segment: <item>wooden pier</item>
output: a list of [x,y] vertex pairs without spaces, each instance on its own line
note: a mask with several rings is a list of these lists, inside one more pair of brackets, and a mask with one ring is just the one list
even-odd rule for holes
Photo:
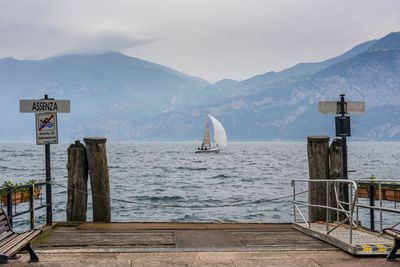
[[79,252],[160,252],[195,251],[265,251],[288,250],[336,250],[333,246],[302,233],[292,228],[291,224],[235,223],[85,223],[71,227],[60,223],[55,227],[54,231],[38,242],[33,245],[37,250],[50,252],[63,250]]
[[[292,224],[286,223],[281,224],[247,223],[91,223],[75,224],[57,223],[38,240],[33,245],[40,259],[38,266],[144,266],[228,266],[236,267],[241,266],[343,266],[394,266],[386,261],[385,257],[367,257],[353,256],[331,245],[292,228]],[[9,266],[36,266],[26,262],[30,257],[24,253],[20,259],[10,260]]]

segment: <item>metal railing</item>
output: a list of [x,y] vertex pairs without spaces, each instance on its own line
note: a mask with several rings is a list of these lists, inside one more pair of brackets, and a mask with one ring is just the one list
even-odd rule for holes
[[[400,210],[386,207],[383,207],[382,188],[390,182],[394,182],[393,180],[389,181],[385,180],[373,180],[379,191],[379,206],[371,205],[367,205],[359,203],[359,194],[358,189],[365,184],[372,185],[365,180],[299,180],[292,180],[292,192],[293,214],[293,222],[297,224],[297,212],[308,228],[311,228],[311,224],[306,215],[302,211],[299,207],[307,207],[307,211],[311,208],[320,208],[325,209],[326,216],[324,222],[326,226],[325,234],[328,235],[332,232],[345,224],[349,229],[349,243],[352,244],[353,240],[353,228],[360,225],[359,216],[359,209],[363,208],[371,210],[379,210],[380,214],[379,221],[380,229],[379,233],[383,234],[383,212],[400,213]],[[309,183],[324,183],[326,190],[326,203],[313,204],[308,201],[300,201],[296,199],[296,188],[299,187],[299,183],[303,183],[303,187],[311,184]],[[347,202],[340,197],[340,192],[346,184],[348,187],[348,191],[349,201]],[[336,220],[332,220],[331,212],[336,212]],[[334,227],[329,226],[334,221]],[[341,220],[338,218],[344,218],[345,218]]]
[[[382,234],[383,228],[383,212],[385,211],[389,212],[400,213],[396,208],[396,204],[400,199],[400,182],[391,180],[376,180],[363,179],[354,181],[357,183],[358,188],[363,188],[368,190],[369,205],[358,204],[358,207],[370,209],[370,229],[374,231],[375,229],[375,220],[374,211],[377,210],[379,211],[379,224],[380,228],[379,230]],[[390,200],[394,201],[395,209],[383,207],[383,200]],[[389,199],[386,195],[386,191],[392,189],[394,194],[393,199]],[[375,206],[375,200],[379,200],[379,206]]]
[[[13,220],[14,218],[25,214],[30,213],[30,226],[31,230],[35,228],[35,211],[44,208],[48,206],[48,204],[43,204],[40,197],[42,188],[49,183],[47,182],[40,182],[42,183],[37,183],[25,185],[14,187],[0,188],[0,195],[6,196],[6,200],[2,200],[2,206],[7,206],[7,214],[11,227],[13,227]],[[16,207],[19,203],[26,202],[26,199],[29,203],[28,209],[21,211],[17,211]],[[40,205],[36,206],[35,203],[35,199],[40,199]],[[47,192],[46,197],[47,199]]]

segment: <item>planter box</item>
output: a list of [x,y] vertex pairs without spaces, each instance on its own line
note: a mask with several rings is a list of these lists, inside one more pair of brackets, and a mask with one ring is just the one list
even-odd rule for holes
[[[390,189],[381,189],[382,195],[382,200],[385,200],[396,201],[400,202],[400,190]],[[361,198],[369,198],[369,188],[358,188],[358,197]],[[375,200],[379,200],[379,189],[375,189],[374,192],[374,198]]]
[[[20,203],[29,201],[29,192],[14,192],[12,195],[12,204],[14,205]],[[41,193],[41,189],[38,189],[34,191],[33,196],[34,199],[38,199],[39,198]],[[4,206],[7,206],[8,204],[8,195],[3,195],[2,198],[2,202]]]
[[387,188],[386,193],[386,199],[388,200],[400,202],[400,190],[388,190]]

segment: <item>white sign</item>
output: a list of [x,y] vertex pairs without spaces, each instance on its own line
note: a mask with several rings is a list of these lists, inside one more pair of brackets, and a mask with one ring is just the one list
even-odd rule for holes
[[70,113],[70,100],[20,100],[20,112],[23,113],[46,113],[50,112],[65,113]]
[[[328,114],[340,114],[341,112],[341,108],[340,106],[341,102],[319,102],[319,113]],[[357,114],[361,114],[365,113],[365,102],[344,102],[344,113],[348,114],[351,113]]]
[[57,113],[37,113],[36,116],[36,141],[37,145],[54,144],[58,144],[58,140],[57,119]]

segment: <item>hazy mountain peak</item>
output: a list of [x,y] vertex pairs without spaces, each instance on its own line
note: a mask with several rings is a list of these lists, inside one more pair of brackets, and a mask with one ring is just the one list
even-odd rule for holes
[[370,51],[383,50],[391,50],[395,49],[400,48],[400,32],[393,32],[378,40],[371,46],[370,46],[368,50]]
[[230,86],[235,85],[239,82],[237,80],[229,79],[223,79],[218,81],[213,85],[217,86],[221,86],[223,87],[226,86]]
[[335,100],[343,92],[349,101],[366,101],[367,113],[354,118],[352,138],[360,140],[400,140],[400,67],[400,33],[396,31],[378,40],[369,41],[358,45],[341,55],[318,63],[300,63],[282,72],[268,72],[243,81],[224,79],[213,84],[160,65],[116,52],[93,55],[74,55],[35,60],[0,59],[0,111],[6,118],[2,124],[4,129],[13,129],[13,136],[7,131],[0,132],[0,140],[33,140],[34,130],[26,133],[27,125],[32,121],[31,117],[18,113],[18,99],[36,99],[46,94],[57,99],[71,99],[71,112],[59,121],[63,140],[74,140],[87,136],[98,135],[113,139],[127,140],[133,137],[142,140],[188,140],[202,136],[204,125],[197,120],[200,114],[206,110],[218,117],[226,128],[231,140],[305,140],[307,135],[316,134],[330,135],[334,133],[332,118],[319,114],[316,104],[319,100]]

